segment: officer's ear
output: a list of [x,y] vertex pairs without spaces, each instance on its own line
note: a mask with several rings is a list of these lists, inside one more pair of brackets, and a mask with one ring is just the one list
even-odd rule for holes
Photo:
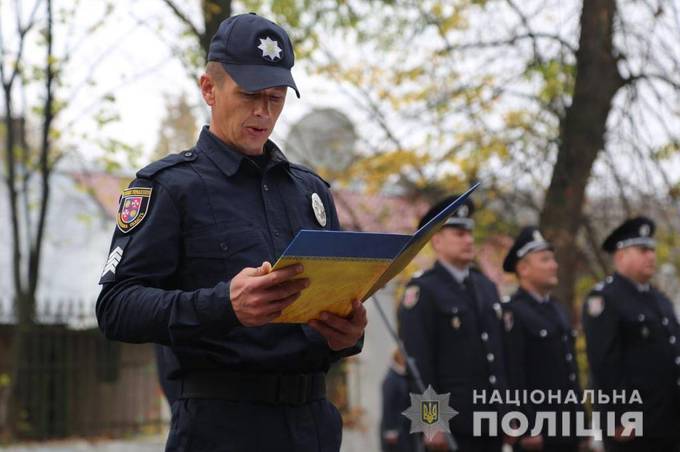
[[214,81],[212,77],[207,73],[202,74],[199,80],[199,83],[202,96],[207,105],[211,107],[215,106],[215,90],[216,86]]
[[525,273],[527,268],[528,263],[526,258],[527,256],[523,257],[525,258],[519,259],[519,260],[516,264],[515,269],[515,273],[518,279],[521,279]]
[[442,236],[441,232],[441,228],[440,230],[433,234],[432,238],[431,239],[431,244],[434,251],[437,252],[440,246]]

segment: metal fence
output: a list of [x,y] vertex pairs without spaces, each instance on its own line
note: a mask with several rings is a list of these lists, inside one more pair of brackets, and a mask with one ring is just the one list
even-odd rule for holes
[[74,300],[43,300],[38,304],[35,323],[26,332],[22,349],[18,355],[18,362],[12,363],[16,329],[14,311],[9,300],[0,300],[0,393],[9,391],[11,375],[16,375],[15,393],[20,407],[18,422],[14,429],[19,437],[38,440],[76,436],[83,437],[121,437],[135,434],[160,432],[165,424],[162,414],[163,397],[158,382],[154,351],[151,345],[133,345],[109,341],[97,330],[92,303]]

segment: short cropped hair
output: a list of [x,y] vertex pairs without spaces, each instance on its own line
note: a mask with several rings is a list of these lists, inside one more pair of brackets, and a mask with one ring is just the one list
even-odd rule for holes
[[217,86],[221,86],[224,82],[226,78],[226,73],[220,62],[211,61],[207,63],[205,71],[207,75],[209,75]]

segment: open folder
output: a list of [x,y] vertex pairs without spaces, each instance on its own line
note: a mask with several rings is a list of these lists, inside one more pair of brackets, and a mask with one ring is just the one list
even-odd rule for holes
[[300,278],[309,278],[310,284],[296,301],[285,309],[273,323],[305,323],[312,319],[318,318],[322,310],[346,317],[352,310],[351,302],[355,299],[364,301],[380,289],[401,272],[466,199],[479,186],[478,182],[412,235],[364,232],[300,230],[274,265],[273,270],[283,268],[295,264],[302,264],[305,268]]

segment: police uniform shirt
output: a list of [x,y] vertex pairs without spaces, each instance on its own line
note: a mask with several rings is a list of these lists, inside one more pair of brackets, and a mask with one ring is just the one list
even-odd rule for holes
[[414,359],[426,388],[429,383],[438,394],[450,392],[451,406],[460,413],[451,420],[451,427],[454,434],[472,436],[473,426],[473,411],[482,411],[496,408],[477,404],[473,405],[473,390],[486,390],[489,398],[493,389],[504,389],[506,384],[502,351],[501,308],[496,286],[485,276],[472,268],[464,284],[457,283],[451,273],[438,261],[432,268],[408,283],[398,313],[400,334],[409,356]]
[[[306,373],[326,370],[335,359],[359,352],[361,344],[338,352],[331,351],[323,337],[306,325],[270,324],[258,327],[243,327],[235,315],[229,297],[229,280],[246,267],[258,267],[266,260],[273,263],[300,229],[339,230],[338,218],[328,186],[321,178],[306,168],[290,163],[270,140],[264,145],[269,158],[263,169],[251,159],[231,149],[205,127],[194,149],[169,156],[142,169],[123,196],[107,265],[100,282],[103,286],[96,307],[98,322],[108,338],[129,342],[154,342],[171,346],[169,373],[176,376],[191,370],[225,369],[249,372]],[[141,222],[130,221],[135,213],[125,205],[141,206],[143,214]]]
[[593,289],[584,303],[583,312],[583,324],[587,341],[587,350],[594,388],[612,395],[612,391],[625,391],[628,402],[634,390],[639,391],[643,403],[600,405],[600,410],[616,411],[617,423],[620,423],[620,415],[626,411],[643,411],[644,436],[648,438],[677,436],[680,423],[680,329],[671,303],[666,296],[652,286],[639,287],[631,280],[619,274],[615,273]]
[[544,433],[544,444],[554,444],[578,441],[573,438],[576,424],[575,411],[581,411],[580,403],[569,404],[548,403],[549,390],[555,394],[559,390],[563,401],[572,390],[580,402],[581,396],[577,379],[577,368],[574,349],[574,337],[566,310],[553,299],[540,300],[524,289],[520,287],[503,306],[503,315],[505,335],[505,358],[510,389],[529,394],[534,390],[539,390],[545,397],[545,402],[538,404],[530,403],[521,406],[522,411],[528,416],[530,426],[534,426],[537,411],[557,413],[557,419],[562,419],[562,412],[570,412],[570,435],[561,434],[561,421],[557,426],[556,434],[549,436]]

